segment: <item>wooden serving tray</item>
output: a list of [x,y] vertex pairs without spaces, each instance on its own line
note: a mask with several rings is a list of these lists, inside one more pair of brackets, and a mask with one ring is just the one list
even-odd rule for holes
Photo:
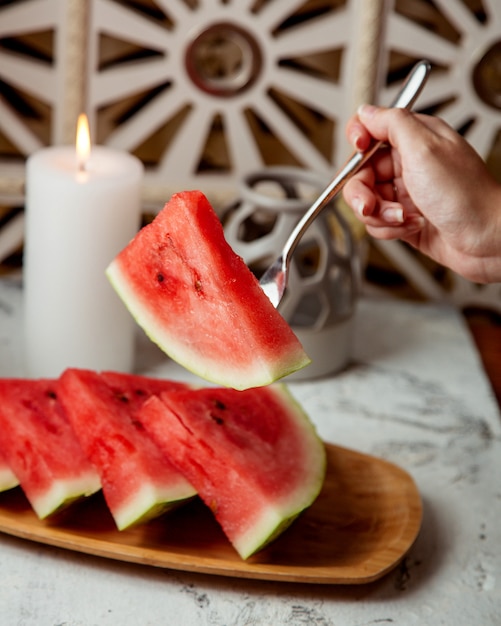
[[328,463],[325,484],[315,503],[297,519],[287,531],[269,546],[246,561],[241,559],[226,539],[209,510],[198,500],[151,522],[128,530],[118,531],[101,495],[94,496],[68,510],[65,515],[49,522],[38,519],[19,488],[0,494],[0,531],[25,539],[102,557],[164,568],[235,577],[306,583],[335,584],[358,584],[374,581],[396,566],[412,545],[419,531],[422,515],[421,499],[414,481],[404,470],[388,462],[337,446],[326,444]]

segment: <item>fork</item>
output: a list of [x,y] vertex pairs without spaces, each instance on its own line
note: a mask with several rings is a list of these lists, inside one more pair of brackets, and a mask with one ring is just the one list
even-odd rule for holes
[[[272,263],[261,277],[259,282],[261,287],[275,308],[279,306],[287,285],[290,262],[297,245],[309,226],[322,210],[341,190],[347,181],[366,163],[381,146],[383,142],[374,140],[365,152],[355,152],[334,177],[325,189],[306,212],[296,226],[287,240],[279,257]],[[413,67],[400,91],[391,105],[392,108],[401,108],[410,109],[415,102],[422,90],[432,67],[428,61],[422,60]]]

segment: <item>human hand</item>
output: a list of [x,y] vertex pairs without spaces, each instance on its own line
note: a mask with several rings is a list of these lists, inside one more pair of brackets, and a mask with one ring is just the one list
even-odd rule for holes
[[367,149],[372,137],[389,145],[379,150],[363,168],[344,186],[344,198],[365,225],[369,234],[380,239],[402,239],[433,259],[475,282],[501,282],[501,187],[490,174],[481,158],[459,134],[437,117],[416,114],[402,109],[388,109],[364,105],[349,122],[346,130],[349,141],[359,150]]

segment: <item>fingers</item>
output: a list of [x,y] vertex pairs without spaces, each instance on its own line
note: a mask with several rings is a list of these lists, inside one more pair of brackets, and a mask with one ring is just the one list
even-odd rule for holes
[[417,214],[407,217],[403,223],[399,224],[388,224],[381,220],[378,224],[372,224],[366,225],[366,230],[372,237],[383,240],[399,239],[413,243],[416,237],[424,228],[426,224],[425,218]]
[[425,218],[418,213],[406,213],[401,203],[386,199],[366,184],[362,175],[365,174],[365,178],[370,177],[368,172],[363,172],[346,183],[343,192],[344,199],[354,211],[358,218],[366,227],[367,233],[379,239],[400,239],[409,240],[425,227]]
[[384,108],[371,105],[362,105],[358,111],[359,123],[363,124],[371,135],[376,139],[388,143],[393,147],[399,150],[403,149],[405,145],[410,146],[414,141],[416,136],[432,133],[429,125],[423,123],[424,116],[419,116],[405,109],[395,108]]
[[359,110],[358,114],[349,121],[347,127],[347,137],[358,149],[370,142],[372,137],[386,144],[371,158],[370,163],[363,168],[346,184],[343,194],[347,204],[353,208],[358,217],[362,221],[373,236],[384,239],[410,239],[424,227],[424,218],[418,210],[409,194],[402,178],[403,169],[401,147],[407,149],[405,153],[415,155],[415,138],[424,134],[436,140],[439,128],[434,120],[429,120],[427,116],[418,115],[402,109],[386,109],[365,104]]
[[363,221],[365,217],[370,216],[374,211],[376,207],[376,199],[375,194],[372,188],[371,181],[369,180],[371,172],[367,169],[358,173],[357,176],[347,182],[343,190],[343,196],[348,205],[350,206],[359,218]]
[[348,182],[346,184],[343,191],[344,198],[347,203],[364,223],[371,223],[364,218],[374,217],[381,218],[387,222],[402,222],[404,218],[404,213],[402,205],[397,202],[397,192],[396,187],[393,181],[380,183],[376,183],[374,179],[374,172],[369,168],[360,172]]
[[385,184],[373,187],[360,175],[348,181],[343,191],[343,195],[346,202],[354,211],[358,218],[367,228],[372,233],[379,238],[390,238],[405,237],[423,228],[424,224],[424,217],[414,208],[405,207],[396,200],[396,191],[393,185]]
[[348,121],[346,128],[346,135],[348,140],[354,147],[357,151],[363,151],[368,149],[372,138],[384,141],[388,141],[390,120],[385,113],[391,113],[394,111],[388,109],[384,109],[370,105],[364,104],[359,107],[357,114]]
[[419,133],[427,132],[433,134],[446,136],[454,132],[441,120],[432,116],[414,113],[404,109],[379,107],[363,103],[359,108],[357,114],[348,121],[346,128],[346,135],[348,140],[357,150],[362,151],[368,149],[372,137],[398,148],[404,142],[412,141],[412,137]]
[[354,148],[355,150],[363,152],[368,149],[371,141],[371,135],[355,114],[348,122],[346,126],[346,136],[349,142]]
[[373,217],[373,223],[375,227],[391,225],[395,227],[403,224],[405,220],[404,210],[401,204],[394,202],[385,202],[382,206],[378,217]]

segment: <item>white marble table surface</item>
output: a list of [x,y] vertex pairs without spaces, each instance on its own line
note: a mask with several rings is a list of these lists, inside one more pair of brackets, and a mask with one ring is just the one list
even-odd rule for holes
[[[320,381],[291,383],[291,390],[307,410],[325,440],[388,459],[406,469],[416,480],[424,502],[424,518],[419,538],[402,563],[382,580],[362,586],[324,586],[262,582],[186,573],[120,563],[44,546],[4,535],[0,537],[0,622],[1,626],[143,626],[152,625],[271,626],[326,626],[411,625],[492,626],[501,624],[501,426],[499,411],[463,319],[455,311],[437,306],[409,304],[385,300],[364,300],[359,305],[353,363],[343,373]],[[0,376],[22,376],[21,323],[22,292],[17,279],[0,280]],[[140,339],[139,372],[181,378],[185,373],[167,360],[146,340]]]

